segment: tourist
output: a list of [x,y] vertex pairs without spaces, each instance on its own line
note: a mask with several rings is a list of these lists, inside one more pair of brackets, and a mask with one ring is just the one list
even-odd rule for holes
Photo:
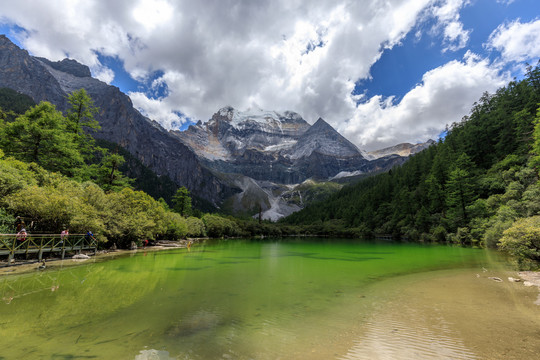
[[17,240],[22,243],[23,242],[26,240],[27,236],[27,232],[26,232],[25,228],[23,228],[17,233],[16,238]]
[[96,240],[93,233],[90,231],[88,231],[85,236],[85,239],[88,241],[92,240]]
[[63,243],[65,237],[66,239],[69,235],[69,229],[65,229],[64,231],[63,229],[60,235],[61,241],[60,243]]
[[15,222],[16,231],[17,233],[21,231],[25,226],[24,221],[20,216],[17,216]]

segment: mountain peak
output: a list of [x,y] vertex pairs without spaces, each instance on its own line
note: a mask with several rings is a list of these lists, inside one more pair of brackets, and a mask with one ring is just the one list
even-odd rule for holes
[[299,139],[295,146],[292,158],[299,158],[308,156],[315,151],[323,154],[343,157],[362,156],[357,147],[340,134],[329,124],[324,119],[319,118]]
[[311,128],[316,130],[325,129],[330,129],[334,131],[336,130],[322,118],[320,116],[317,121],[313,124]]
[[70,74],[74,76],[83,78],[84,77],[91,77],[91,73],[89,67],[85,65],[81,64],[75,60],[66,58],[60,61],[54,62],[42,57],[38,57],[36,58],[52,68],[56,70]]

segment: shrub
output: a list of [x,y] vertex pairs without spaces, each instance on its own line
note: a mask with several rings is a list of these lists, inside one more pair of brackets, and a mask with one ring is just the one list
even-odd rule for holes
[[517,220],[511,227],[504,232],[499,244],[499,248],[506,251],[514,257],[520,269],[525,269],[538,268],[540,264],[540,216],[532,216],[534,217],[525,218]]
[[226,218],[221,217],[217,215],[205,214],[202,219],[205,225],[207,235],[211,237],[236,236],[239,234],[239,230],[237,227],[236,223]]

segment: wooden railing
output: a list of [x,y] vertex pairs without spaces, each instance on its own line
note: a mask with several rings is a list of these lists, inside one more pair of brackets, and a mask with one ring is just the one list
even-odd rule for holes
[[66,252],[80,252],[83,250],[90,250],[97,251],[97,240],[93,237],[88,237],[84,234],[72,234],[63,237],[59,234],[27,234],[25,239],[21,241],[21,236],[16,234],[0,234],[0,256],[8,256],[8,265],[11,265],[13,259],[16,254],[24,254],[26,259],[30,254],[37,254],[40,262],[44,253],[50,253],[55,252],[60,253],[63,260]]

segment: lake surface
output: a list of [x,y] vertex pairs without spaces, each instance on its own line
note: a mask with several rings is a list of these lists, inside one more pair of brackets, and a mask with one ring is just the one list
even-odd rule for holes
[[293,239],[274,241],[221,240],[186,249],[140,252],[106,261],[92,261],[76,267],[50,268],[28,274],[0,277],[0,359],[338,359],[440,359],[525,358],[540,350],[540,307],[533,304],[537,292],[515,284],[494,282],[489,276],[503,276],[507,268],[497,253],[484,250],[453,247],[354,241]]

